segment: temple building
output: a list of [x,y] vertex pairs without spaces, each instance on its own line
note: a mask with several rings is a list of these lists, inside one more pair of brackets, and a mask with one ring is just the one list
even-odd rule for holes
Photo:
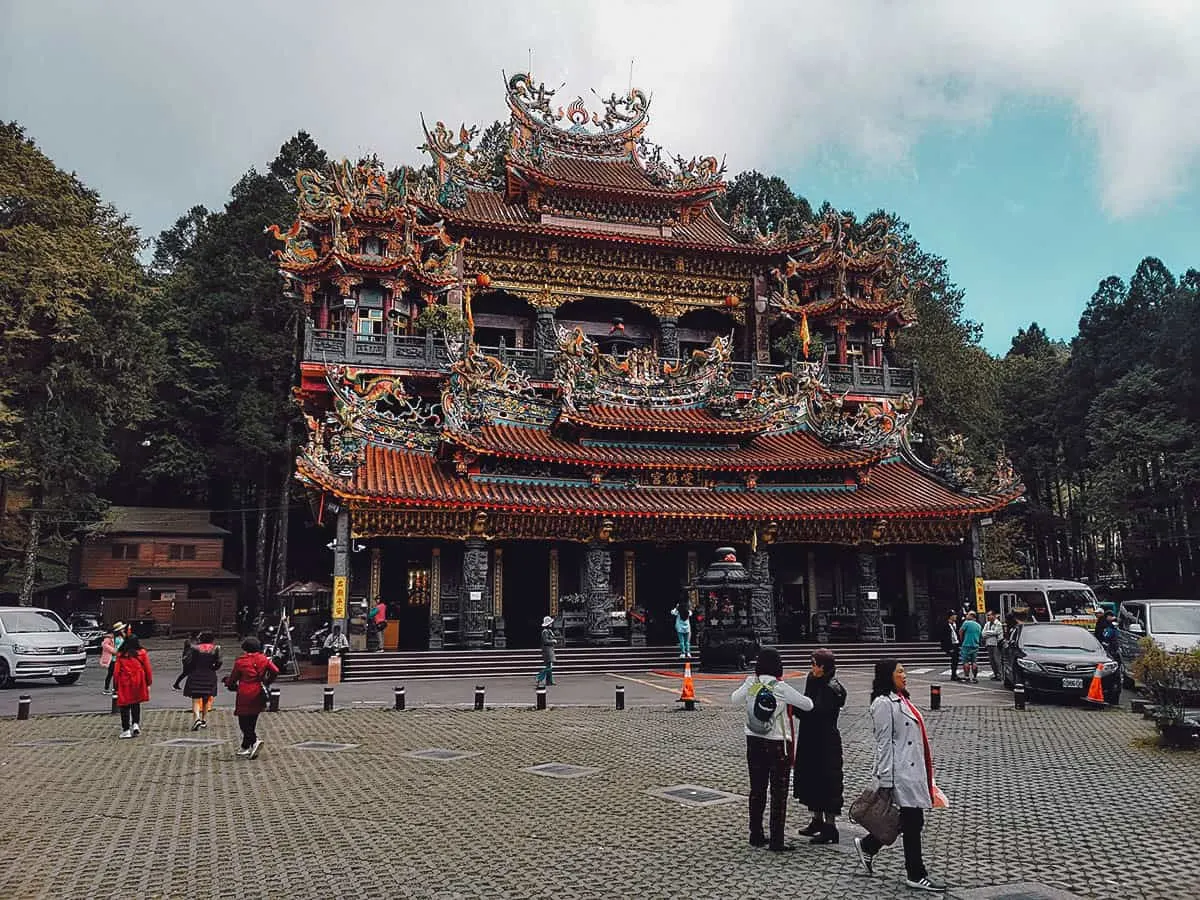
[[988,484],[968,472],[960,444],[940,447],[931,467],[911,452],[911,424],[920,407],[917,370],[895,360],[895,335],[915,321],[910,289],[885,219],[855,225],[834,213],[800,234],[763,235],[739,210],[726,222],[713,206],[725,189],[723,164],[714,157],[671,158],[645,138],[650,102],[640,90],[610,96],[593,112],[578,98],[566,106],[526,73],[505,80],[510,119],[507,146],[494,155],[472,149],[477,129],[423,128],[431,167],[389,173],[375,160],[298,173],[298,218],[286,231],[275,226],[280,270],[308,313],[297,401],[304,409],[309,435],[296,466],[323,523],[334,525],[335,618],[346,615],[344,597],[382,597],[394,609],[401,648],[534,647],[543,615],[560,616],[570,642],[643,644],[672,640],[671,607],[688,596],[717,546],[734,546],[754,582],[753,627],[765,641],[928,639],[931,621],[971,597],[978,568],[978,520],[1016,500],[1024,490],[1002,460]]

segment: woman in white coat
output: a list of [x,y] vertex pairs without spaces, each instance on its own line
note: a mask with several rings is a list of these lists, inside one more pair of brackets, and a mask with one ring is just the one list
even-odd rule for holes
[[[932,808],[938,792],[933,782],[932,757],[923,718],[909,698],[905,669],[896,659],[884,659],[876,664],[871,694],[870,713],[876,748],[875,777],[881,789],[891,789],[895,806],[899,807],[905,860],[907,886],[914,889],[938,892],[945,890],[945,885],[931,879],[922,858],[921,835],[924,823],[924,810]],[[869,834],[855,839],[859,859],[869,875],[873,873],[874,857],[883,844],[874,836]]]

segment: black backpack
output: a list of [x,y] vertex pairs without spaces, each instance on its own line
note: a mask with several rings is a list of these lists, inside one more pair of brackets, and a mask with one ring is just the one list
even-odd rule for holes
[[770,733],[773,721],[778,709],[778,704],[773,692],[774,680],[769,683],[757,681],[750,687],[751,693],[748,699],[747,720],[747,726],[751,732],[760,735],[766,735]]

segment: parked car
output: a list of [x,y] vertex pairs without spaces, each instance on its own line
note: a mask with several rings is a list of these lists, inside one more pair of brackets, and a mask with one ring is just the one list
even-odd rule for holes
[[90,612],[72,612],[67,619],[67,623],[70,629],[82,639],[87,653],[100,653],[103,638],[107,631],[102,624],[100,614]]
[[1119,702],[1122,687],[1120,662],[1111,658],[1091,633],[1075,625],[1036,622],[1019,624],[1004,643],[1001,656],[1001,673],[1004,685],[1010,688],[1018,683],[1024,685],[1027,697],[1046,695],[1077,697],[1086,696],[1093,676],[1099,667],[1105,700],[1113,705]]
[[1148,599],[1146,600],[1126,601],[1121,604],[1117,622],[1119,654],[1124,665],[1125,686],[1134,686],[1132,665],[1142,652],[1140,641],[1147,636],[1169,651],[1187,650],[1200,646],[1200,600],[1172,599]]
[[86,664],[84,643],[53,610],[30,607],[0,607],[0,688],[8,688],[18,679],[53,677],[57,683],[65,685],[77,681]]

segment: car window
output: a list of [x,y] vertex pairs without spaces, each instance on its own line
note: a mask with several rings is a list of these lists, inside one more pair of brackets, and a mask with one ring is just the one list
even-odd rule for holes
[[1156,634],[1173,634],[1200,635],[1200,605],[1158,605],[1151,607],[1150,614],[1151,633]]
[[11,610],[0,612],[0,620],[3,624],[5,631],[11,634],[22,633],[50,633],[68,631],[66,625],[54,613],[44,610]]
[[1145,615],[1143,604],[1133,603],[1128,603],[1123,605],[1123,611],[1126,615],[1126,623],[1136,622],[1144,625]]
[[1090,591],[1081,589],[1053,589],[1048,592],[1051,605],[1055,614],[1059,616],[1082,616],[1092,613],[1096,605],[1095,599]]
[[1071,625],[1062,626],[1038,627],[1022,629],[1019,639],[1020,646],[1025,650],[1035,649],[1071,652],[1094,652],[1102,649],[1090,631]]

